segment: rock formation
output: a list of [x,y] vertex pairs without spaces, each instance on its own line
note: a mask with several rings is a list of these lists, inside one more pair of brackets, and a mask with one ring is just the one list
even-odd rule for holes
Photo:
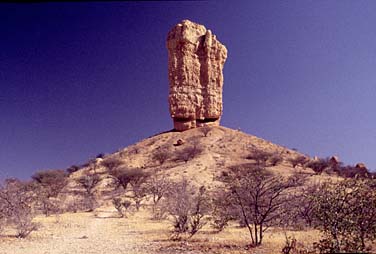
[[208,125],[219,125],[223,107],[222,104],[222,98],[223,76],[222,71],[227,55],[227,48],[219,42],[213,34],[202,25],[197,24],[188,20],[184,20],[175,26],[168,34],[167,40],[168,58],[169,92],[169,110],[174,123],[174,128],[179,131],[183,131],[192,128]]
[[367,169],[366,165],[363,163],[357,163],[355,167],[358,169]]

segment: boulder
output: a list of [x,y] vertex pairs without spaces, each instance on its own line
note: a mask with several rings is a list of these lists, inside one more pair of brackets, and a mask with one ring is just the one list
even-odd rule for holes
[[337,156],[331,156],[329,160],[330,164],[334,165],[338,165],[340,162],[339,157]]
[[366,165],[363,163],[357,163],[355,167],[358,169],[367,169]]

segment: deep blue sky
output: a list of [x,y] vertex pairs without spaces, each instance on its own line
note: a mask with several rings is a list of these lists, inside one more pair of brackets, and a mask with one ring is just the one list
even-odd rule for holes
[[172,128],[167,101],[168,92],[166,34],[180,20],[187,19],[203,24],[214,33],[229,51],[224,71],[224,110],[222,125],[232,128],[239,128],[243,131],[313,156],[337,155],[346,163],[364,162],[372,169],[376,168],[375,148],[376,144],[376,1],[269,1],[225,1],[74,3],[0,4],[0,178],[12,176],[26,178],[39,169],[63,168],[82,163],[99,153],[110,153],[152,135]]

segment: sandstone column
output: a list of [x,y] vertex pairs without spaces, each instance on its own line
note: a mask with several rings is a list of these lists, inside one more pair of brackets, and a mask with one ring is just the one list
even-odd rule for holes
[[174,128],[179,131],[183,131],[192,128],[208,125],[219,125],[223,107],[222,102],[223,75],[222,71],[227,55],[227,48],[219,42],[213,34],[202,25],[197,24],[188,20],[184,20],[175,26],[168,34],[167,40],[168,58],[169,92],[169,110],[174,123]]

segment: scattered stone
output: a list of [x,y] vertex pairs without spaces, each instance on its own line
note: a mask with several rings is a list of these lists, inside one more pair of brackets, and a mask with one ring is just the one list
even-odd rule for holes
[[176,143],[175,142],[174,146],[179,146],[184,144],[186,142],[184,140],[180,139],[178,139]]

